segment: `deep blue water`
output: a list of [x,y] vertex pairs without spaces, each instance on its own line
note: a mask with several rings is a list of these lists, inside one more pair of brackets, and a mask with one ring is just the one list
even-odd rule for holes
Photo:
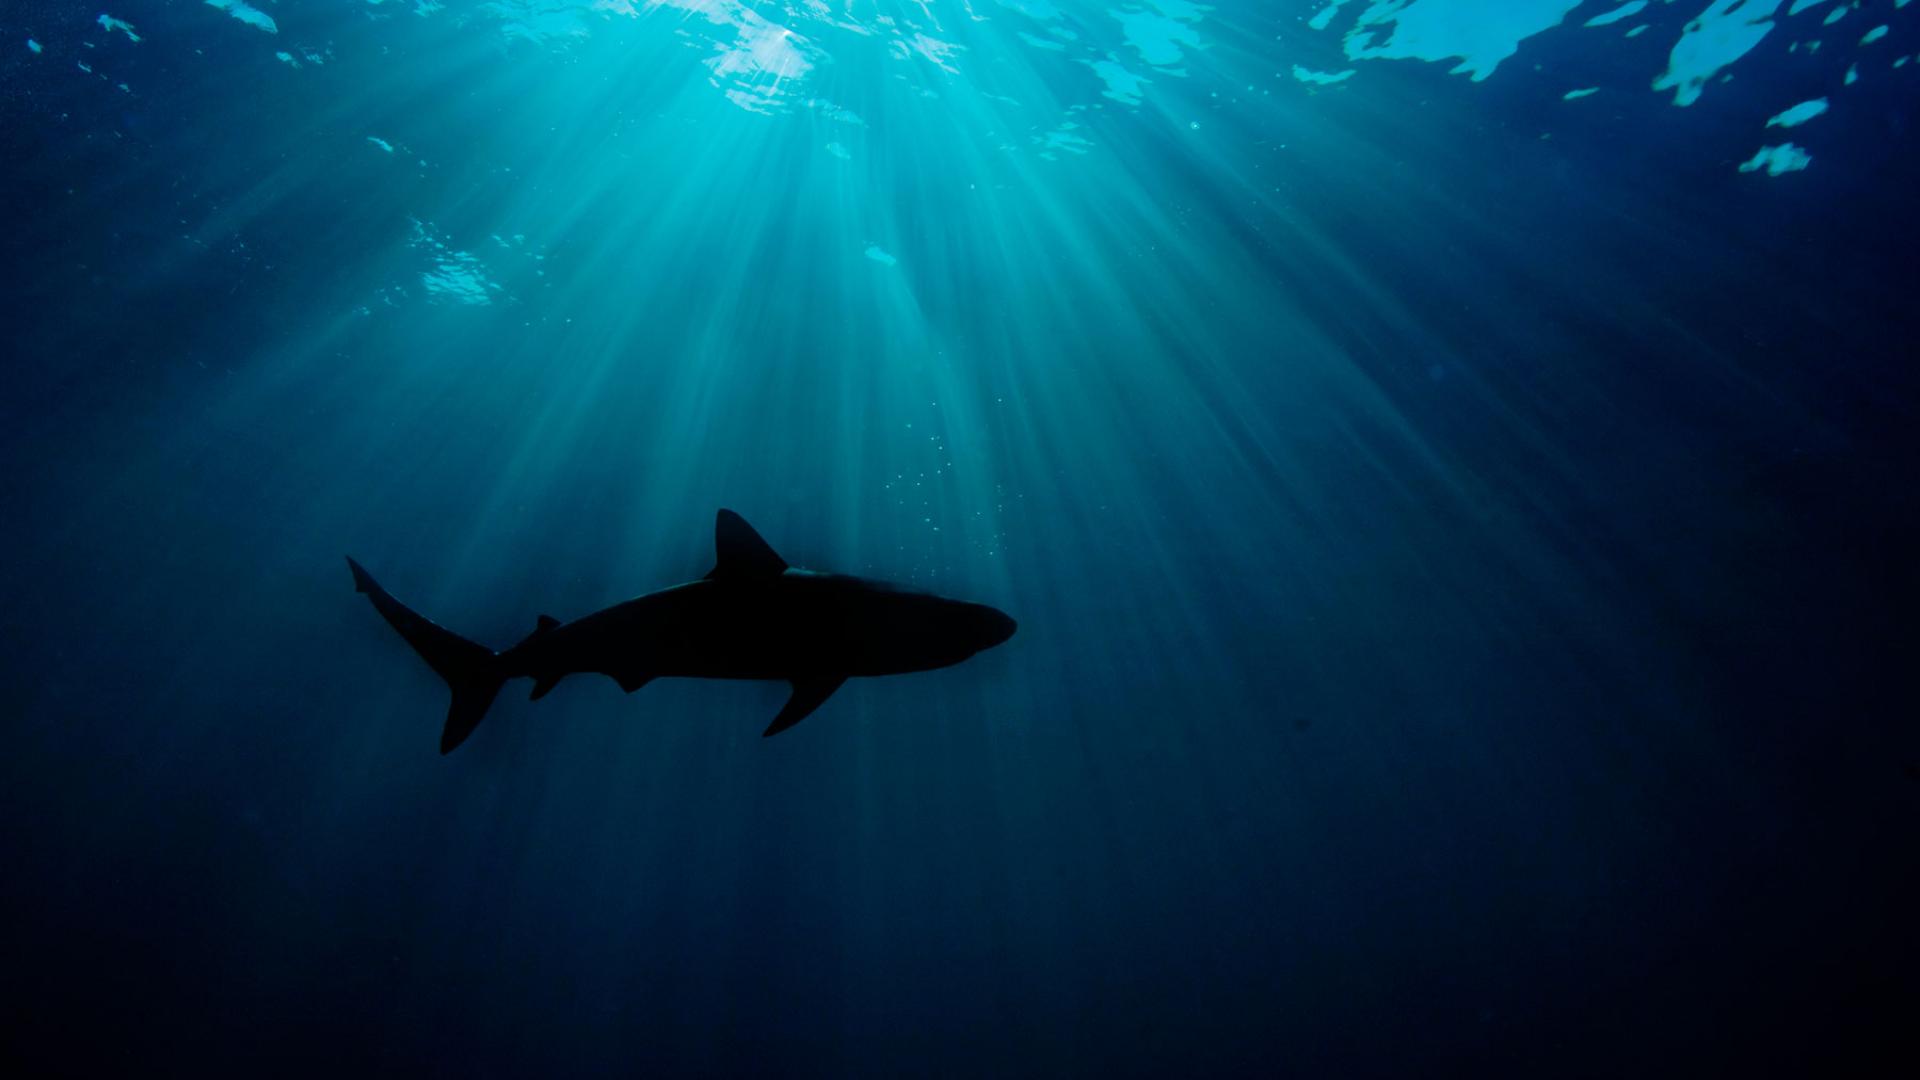
[[[1675,0],[1608,22],[1605,0],[1287,1],[543,3],[116,0],[107,8],[12,0],[0,8],[5,366],[0,561],[7,748],[0,755],[0,1057],[43,1073],[554,1075],[1864,1075],[1874,1054],[1911,1045],[1920,984],[1920,753],[1911,622],[1920,596],[1915,281],[1920,4]],[[850,683],[797,729],[763,741],[784,684],[573,678],[536,704],[516,682],[458,752],[436,753],[446,690],[351,589],[346,553],[426,614],[490,646],[708,570],[717,507],[740,510],[786,558],[996,604],[1021,620],[1015,639],[954,669]]]

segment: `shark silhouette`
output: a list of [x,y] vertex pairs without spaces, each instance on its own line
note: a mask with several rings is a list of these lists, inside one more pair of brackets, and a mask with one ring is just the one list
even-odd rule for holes
[[570,673],[610,675],[628,694],[662,676],[789,681],[792,696],[762,735],[773,736],[795,725],[821,705],[850,677],[900,674],[948,667],[1011,638],[1016,621],[992,607],[903,590],[880,582],[790,567],[737,513],[721,509],[715,525],[716,566],[705,578],[641,596],[566,624],[542,614],[530,636],[498,653],[441,627],[403,605],[349,557],[356,588],[448,684],[453,695],[439,746],[445,755],[472,734],[507,679],[533,678],[532,699],[538,700]]

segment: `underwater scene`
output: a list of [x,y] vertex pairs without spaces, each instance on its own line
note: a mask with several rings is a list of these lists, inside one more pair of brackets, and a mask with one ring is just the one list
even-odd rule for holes
[[0,406],[0,663],[8,690],[0,768],[0,1065],[27,1076],[1898,1076],[1912,1063],[1920,979],[1920,300],[1920,3],[1897,0],[0,0],[0,299],[6,359]]

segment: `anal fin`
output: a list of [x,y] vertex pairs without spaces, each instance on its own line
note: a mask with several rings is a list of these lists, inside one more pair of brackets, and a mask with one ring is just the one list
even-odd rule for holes
[[792,693],[787,703],[763,733],[763,737],[770,737],[780,733],[797,724],[823,703],[846,681],[845,675],[792,680]]

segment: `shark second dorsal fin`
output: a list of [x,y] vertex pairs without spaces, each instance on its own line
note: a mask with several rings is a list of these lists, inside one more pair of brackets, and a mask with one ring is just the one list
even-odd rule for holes
[[[549,615],[543,614],[537,617],[536,627],[514,647],[523,646],[546,634],[555,628],[561,625],[560,621]],[[545,691],[540,691],[536,696]]]
[[736,579],[755,576],[778,576],[789,566],[744,519],[730,510],[722,509],[717,514],[715,530],[716,566],[706,577],[710,579]]

